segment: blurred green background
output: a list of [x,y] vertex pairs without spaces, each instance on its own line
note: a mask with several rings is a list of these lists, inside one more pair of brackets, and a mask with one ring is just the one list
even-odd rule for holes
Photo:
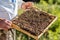
[[[52,25],[49,29],[39,40],[60,40],[60,0],[40,0],[40,2],[38,3],[34,3],[34,5],[40,9],[42,9],[42,10],[52,14],[58,17],[57,21]],[[33,38],[29,37],[26,35],[18,31],[17,31],[16,35],[17,33],[17,40],[35,40]],[[22,12],[22,10],[18,10],[18,13],[21,14]]]

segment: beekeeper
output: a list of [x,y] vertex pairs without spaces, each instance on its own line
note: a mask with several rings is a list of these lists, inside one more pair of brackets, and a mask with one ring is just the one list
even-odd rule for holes
[[[0,23],[0,29],[5,30],[7,30],[11,28],[12,21],[11,23],[10,19],[11,20],[17,15],[18,7],[21,8],[25,9],[24,10],[32,6],[27,6],[33,3],[29,2],[24,2],[21,0],[0,0],[0,20],[1,18]],[[14,37],[11,35],[15,34],[14,35],[16,34],[14,29],[12,29],[7,32],[3,32],[7,34],[5,35],[7,36],[6,40],[15,40],[15,35]],[[12,31],[11,32],[11,30],[12,30]],[[12,32],[13,32],[13,33],[12,34]]]

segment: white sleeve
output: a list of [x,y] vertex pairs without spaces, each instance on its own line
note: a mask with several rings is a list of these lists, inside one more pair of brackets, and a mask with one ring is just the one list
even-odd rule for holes
[[10,20],[10,17],[8,13],[4,8],[0,6],[0,18],[4,18],[5,19]]
[[[8,16],[10,16],[6,18],[9,19],[10,18],[11,19],[17,15],[18,5],[17,4],[17,0],[0,0],[0,5],[3,9],[4,10],[9,13],[5,13],[7,17]],[[13,1],[13,2],[12,3],[12,1]],[[14,3],[14,1],[15,1],[15,2]],[[1,15],[2,15],[2,14],[1,13]],[[8,14],[8,15],[7,16],[7,14]]]
[[24,3],[24,1],[22,0],[18,0],[18,8],[21,8],[22,3]]
[[15,4],[11,2],[13,0],[0,0],[0,6],[3,6],[1,7],[6,8],[4,9],[10,12],[11,12],[12,15],[14,10]]

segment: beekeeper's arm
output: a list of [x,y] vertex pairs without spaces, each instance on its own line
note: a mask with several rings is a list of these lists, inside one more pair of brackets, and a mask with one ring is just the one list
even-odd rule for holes
[[17,14],[17,9],[18,5],[17,7],[17,1],[15,0],[0,0],[0,19],[3,19],[1,20],[0,21],[0,29],[6,29],[10,28],[11,24],[11,22],[7,20],[10,20],[16,16]]

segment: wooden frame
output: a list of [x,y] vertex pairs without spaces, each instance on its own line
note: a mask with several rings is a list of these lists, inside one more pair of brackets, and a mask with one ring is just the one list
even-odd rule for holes
[[[57,17],[55,17],[53,21],[49,24],[39,36],[32,35],[32,34],[22,29],[16,25],[14,24],[12,24],[12,28],[13,28],[29,36],[37,40],[45,33],[48,29],[57,19]],[[44,12],[46,13],[47,12],[43,11]],[[41,9],[40,11],[42,11]],[[49,15],[51,15],[50,13]]]

